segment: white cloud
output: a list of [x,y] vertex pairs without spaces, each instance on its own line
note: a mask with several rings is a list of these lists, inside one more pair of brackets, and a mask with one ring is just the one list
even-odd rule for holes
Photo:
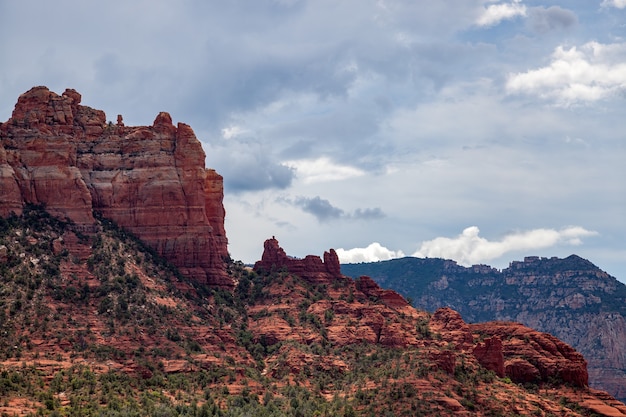
[[298,178],[307,184],[321,182],[338,181],[354,177],[365,175],[364,171],[350,166],[337,164],[326,157],[321,157],[316,159],[306,159],[287,161],[284,164],[296,170]]
[[378,242],[374,242],[365,248],[355,248],[347,250],[340,248],[336,250],[340,263],[348,263],[371,262],[394,259],[395,258],[400,258],[405,256],[403,252],[390,250],[382,246]]
[[413,256],[420,257],[435,257],[452,259],[463,265],[467,266],[495,259],[509,252],[522,250],[526,251],[550,247],[560,244],[573,245],[578,245],[582,243],[581,238],[598,234],[578,226],[568,227],[560,230],[548,229],[538,229],[518,232],[505,236],[501,241],[490,241],[479,236],[479,228],[474,225],[463,230],[461,234],[454,238],[439,237],[432,240],[423,242],[420,248]]
[[559,46],[552,55],[552,62],[548,66],[534,70],[509,75],[506,87],[509,93],[524,93],[555,101],[560,105],[568,106],[580,102],[595,102],[626,90],[626,43],[606,44],[601,44],[597,42],[589,42],[579,48],[573,47],[569,49]]
[[604,0],[601,5],[603,7],[615,7],[621,9],[626,8],[626,0]]
[[526,16],[527,12],[526,6],[521,3],[521,0],[514,0],[510,3],[489,5],[476,21],[476,24],[483,27],[494,26],[498,24],[502,21],[512,19],[518,16]]
[[231,125],[221,130],[222,136],[225,139],[230,139],[241,135],[248,132],[248,131],[239,126],[233,125]]

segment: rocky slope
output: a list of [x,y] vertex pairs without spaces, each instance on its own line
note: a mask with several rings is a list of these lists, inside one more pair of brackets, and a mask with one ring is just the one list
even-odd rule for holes
[[178,267],[182,273],[201,283],[233,287],[226,273],[224,260],[228,259],[227,241],[224,229],[223,186],[222,178],[214,171],[204,167],[205,154],[192,129],[183,123],[174,126],[168,113],[159,113],[152,126],[127,127],[119,115],[116,124],[106,122],[105,112],[81,105],[81,94],[69,88],[60,96],[44,87],[35,87],[19,97],[11,118],[0,126],[0,215],[5,216],[12,212],[20,214],[25,204],[42,204],[53,215],[73,221],[78,231],[94,232],[94,212],[113,221],[137,236]]
[[413,299],[415,306],[431,311],[447,305],[460,312],[467,321],[474,322],[497,320],[516,321],[541,331],[551,333],[576,348],[588,360],[590,385],[607,391],[619,398],[626,400],[626,286],[604,272],[588,261],[573,255],[564,259],[528,257],[522,262],[512,262],[509,267],[501,271],[482,265],[465,268],[450,260],[407,258],[370,264],[342,265],[342,271],[352,277],[367,273],[382,285],[392,288]]
[[[480,416],[507,415],[626,416],[626,406],[606,394],[587,387],[586,363],[580,354],[556,338],[513,323],[495,323],[479,326],[466,324],[458,313],[446,307],[432,314],[412,308],[398,293],[382,289],[366,276],[355,280],[336,273],[336,260],[309,256],[307,261],[290,258],[289,265],[300,268],[303,277],[291,273],[283,262],[261,263],[255,272],[239,263],[229,264],[229,275],[238,282],[233,292],[218,288],[210,289],[186,278],[112,223],[96,220],[102,231],[90,238],[73,230],[70,224],[55,219],[39,209],[27,205],[22,216],[0,220],[0,317],[4,326],[0,338],[0,413],[23,415],[223,415],[324,416],[373,415],[431,415]],[[273,238],[266,242],[263,259],[279,259],[284,252]]]

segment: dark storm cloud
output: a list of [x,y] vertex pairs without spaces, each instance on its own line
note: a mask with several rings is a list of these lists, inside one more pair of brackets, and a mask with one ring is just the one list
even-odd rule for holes
[[273,188],[280,189],[284,189],[290,186],[294,177],[292,169],[283,165],[269,161],[264,158],[253,158],[243,162],[221,168],[219,172],[225,175],[225,187],[228,192],[256,191]]
[[347,212],[340,208],[334,206],[327,200],[317,196],[311,198],[299,196],[293,199],[287,198],[280,198],[279,201],[285,203],[298,207],[304,211],[316,217],[318,221],[323,222],[332,220],[345,219],[368,220],[379,219],[385,217],[383,211],[379,208],[366,208],[364,209],[358,208],[351,213]]
[[[427,91],[432,84],[439,88],[452,78],[457,61],[469,55],[461,50],[464,46],[450,48],[444,44],[431,46],[432,42],[413,35],[417,28],[433,27],[431,15],[437,15],[438,7],[425,7],[404,2],[363,6],[360,2],[263,1],[253,5],[248,2],[205,6],[204,20],[196,22],[194,33],[202,39],[194,41],[191,48],[196,52],[188,76],[181,80],[178,93],[186,97],[181,109],[185,114],[196,114],[203,128],[220,128],[233,114],[252,112],[288,95],[312,94],[321,101],[345,99],[363,74],[379,79],[386,91],[405,96],[408,91]],[[367,96],[366,101],[352,104],[362,113],[374,100]],[[458,3],[454,13],[458,20],[469,7],[460,2],[452,2]],[[370,134],[378,128],[370,126]],[[378,99],[381,92],[372,92]]]
[[264,45],[251,45],[241,43],[225,48],[209,47],[205,53],[209,62],[201,65],[202,73],[195,74],[193,82],[188,85],[185,94],[187,98],[183,108],[187,112],[203,114],[205,123],[218,127],[226,122],[231,114],[253,111],[277,100],[293,91],[308,92],[323,97],[345,95],[348,87],[353,81],[354,75],[336,70],[341,64],[341,57],[334,51],[311,51],[310,55],[303,51],[291,53],[293,46],[287,46],[276,51],[269,49],[263,51]]
[[325,221],[340,218],[344,216],[344,211],[341,209],[333,206],[328,200],[322,199],[318,196],[312,198],[302,197],[297,197],[293,202],[294,205],[299,207],[304,211],[316,217],[320,221]]
[[356,209],[352,215],[353,218],[360,219],[370,220],[371,219],[380,219],[386,216],[380,208],[367,208],[365,209]]
[[529,21],[534,31],[541,33],[545,33],[552,30],[569,28],[577,24],[578,20],[576,14],[569,10],[556,6],[552,6],[548,8],[539,7],[530,9],[529,17]]
[[238,142],[232,139],[216,146],[206,145],[208,165],[217,170],[224,178],[225,192],[237,193],[247,191],[257,191],[265,189],[284,189],[290,186],[295,176],[295,170],[273,159],[261,144],[253,142]]

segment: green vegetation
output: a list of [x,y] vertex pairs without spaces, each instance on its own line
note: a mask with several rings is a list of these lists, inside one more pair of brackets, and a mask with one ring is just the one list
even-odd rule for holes
[[[386,261],[371,263],[347,264],[340,265],[342,273],[355,279],[361,276],[365,275],[370,277],[378,283],[386,288],[393,288],[405,297],[409,296],[415,299],[420,289],[424,288],[441,277],[446,260],[435,258],[422,259],[420,258],[408,257]],[[404,285],[394,285],[401,282]]]
[[[525,262],[516,262],[503,271],[484,267],[476,269],[457,265],[452,261],[434,258],[415,258],[411,257],[371,263],[345,264],[341,266],[343,273],[354,278],[366,274],[383,286],[394,290],[411,300],[414,306],[430,311],[443,306],[450,306],[461,313],[466,322],[482,322],[494,320],[517,320],[516,316],[522,309],[536,313],[562,315],[565,310],[573,310],[563,302],[556,313],[553,304],[546,305],[540,301],[557,298],[563,299],[578,292],[590,298],[583,307],[577,306],[575,314],[610,312],[616,312],[626,316],[626,285],[604,273],[590,262],[575,255],[564,258],[539,258]],[[525,276],[535,277],[529,282],[522,284]],[[484,307],[497,305],[497,312]],[[551,333],[555,330],[545,329]]]
[[[400,314],[393,319],[380,300],[368,299],[347,282],[315,285],[281,270],[258,274],[239,262],[230,262],[228,272],[239,283],[234,291],[207,288],[190,281],[135,237],[104,218],[99,218],[100,232],[87,236],[75,231],[75,225],[51,217],[40,207],[28,206],[22,215],[0,220],[0,415],[17,403],[32,416],[408,416],[453,415],[454,411],[443,406],[440,397],[455,398],[467,410],[484,414],[502,408],[498,401],[486,397],[486,386],[497,385],[512,390],[520,388],[477,365],[472,357],[456,353],[457,367],[448,374],[432,359],[432,351],[425,347],[429,341],[452,355],[453,345],[445,347],[439,335],[431,331],[427,315],[417,319]],[[344,326],[348,335],[364,330],[367,311],[380,313],[378,336],[394,320],[426,344],[402,349],[358,341],[346,344],[335,343],[329,334],[335,326]],[[280,322],[280,331],[293,332],[293,341],[258,332],[259,321]],[[346,302],[359,303],[360,309],[346,313]],[[434,266],[427,277],[436,277]]]

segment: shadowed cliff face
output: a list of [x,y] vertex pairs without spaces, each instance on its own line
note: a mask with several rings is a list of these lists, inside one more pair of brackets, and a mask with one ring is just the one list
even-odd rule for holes
[[228,258],[227,241],[224,229],[223,186],[222,177],[214,171],[204,169],[205,154],[192,129],[183,123],[174,126],[169,114],[162,112],[156,118],[152,126],[126,127],[119,115],[116,124],[107,123],[104,112],[80,105],[81,97],[76,91],[68,89],[60,96],[44,87],[36,87],[19,97],[11,118],[0,126],[0,191],[3,197],[0,203],[0,215],[5,216],[12,212],[19,214],[26,203],[43,204],[50,213],[61,218],[70,218],[80,230],[92,231],[94,223],[93,213],[97,212],[134,234],[179,268],[181,272],[200,283],[230,287],[233,281],[226,276],[224,261]]

